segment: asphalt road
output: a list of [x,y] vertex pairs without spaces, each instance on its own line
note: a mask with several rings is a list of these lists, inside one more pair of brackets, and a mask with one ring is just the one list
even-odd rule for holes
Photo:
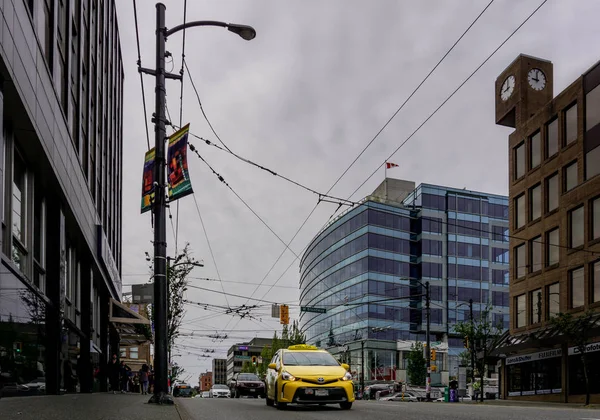
[[522,420],[600,420],[600,410],[564,407],[525,407],[486,405],[467,403],[434,403],[359,401],[355,402],[351,410],[342,410],[337,406],[291,406],[283,412],[271,407],[267,407],[263,399],[196,399],[177,399],[179,412],[184,420],[267,420],[274,419],[307,420],[340,419],[348,420],[355,419],[396,420],[400,419],[447,420]]

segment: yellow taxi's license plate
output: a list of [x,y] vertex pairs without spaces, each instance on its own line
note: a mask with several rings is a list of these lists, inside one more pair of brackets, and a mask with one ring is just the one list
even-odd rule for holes
[[327,389],[316,389],[315,392],[315,396],[328,396],[329,394]]

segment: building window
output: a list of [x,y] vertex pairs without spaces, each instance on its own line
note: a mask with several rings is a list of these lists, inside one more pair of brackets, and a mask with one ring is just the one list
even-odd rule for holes
[[530,221],[536,220],[541,217],[542,211],[542,189],[540,183],[529,190],[530,214]]
[[591,270],[592,300],[593,303],[600,302],[600,261],[596,261],[596,262],[592,264]]
[[45,258],[46,236],[46,204],[42,192],[41,186],[36,185],[34,201],[34,215],[33,256],[34,264],[33,281],[34,285],[44,292],[46,292],[45,287]]
[[542,289],[538,289],[530,292],[530,324],[536,324],[541,322],[542,314]]
[[122,359],[127,357],[127,349],[123,347],[121,347],[120,350],[120,358]]
[[518,179],[525,175],[525,143],[523,142],[514,149],[515,174],[515,179]]
[[556,316],[560,313],[560,292],[559,294],[560,287],[559,283],[555,283],[547,287],[547,294],[546,298],[548,303],[548,319],[552,318]]
[[515,199],[515,229],[522,228],[526,223],[526,214],[525,197],[524,193]]
[[586,131],[588,131],[597,125],[600,121],[600,84],[591,91],[586,94],[585,103],[586,110],[585,114],[586,122],[585,120]]
[[538,236],[530,241],[530,262],[531,260],[530,268],[530,272],[536,272],[542,270],[542,237]]
[[559,177],[557,173],[546,179],[547,204],[546,209],[547,212],[551,212],[559,207]]
[[28,251],[26,246],[27,230],[26,232],[27,222],[28,197],[27,186],[27,171],[25,163],[15,148],[13,155],[12,203],[12,250],[11,254],[13,262],[24,273],[26,269],[26,260]]
[[553,121],[547,124],[546,129],[546,159],[554,155],[558,152],[558,146],[559,142],[558,137],[558,119],[554,119]]
[[600,174],[600,145],[586,153],[585,161],[586,173],[586,180]]
[[551,266],[559,263],[560,250],[559,237],[559,228],[556,228],[546,233],[546,246],[547,266]]
[[574,248],[584,245],[584,208],[585,207],[581,206],[569,212],[569,247]]
[[129,350],[129,358],[132,359],[138,359],[139,357],[139,348],[137,347],[130,347]]
[[570,301],[570,308],[575,308],[580,307],[585,305],[584,296],[584,269],[585,268],[581,267],[576,269],[569,272]]
[[517,279],[521,278],[525,276],[527,272],[526,247],[526,244],[521,244],[515,248],[515,275]]
[[577,105],[576,103],[566,110],[564,114],[565,130],[565,144],[567,145],[577,140],[578,135],[577,124]]
[[591,230],[590,228],[591,234],[591,239],[600,239],[600,196],[591,202]]
[[540,165],[541,161],[541,136],[539,131],[529,137],[530,151],[530,169],[535,168]]
[[518,328],[526,326],[526,321],[527,317],[526,310],[526,294],[515,297],[516,310],[516,314],[515,318],[516,322],[516,328]]
[[578,169],[577,160],[572,163],[564,168],[564,191],[566,192],[572,189],[577,186],[578,180],[577,175]]

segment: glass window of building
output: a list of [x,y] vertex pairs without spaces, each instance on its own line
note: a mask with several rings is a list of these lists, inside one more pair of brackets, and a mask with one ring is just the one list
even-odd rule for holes
[[584,268],[580,267],[569,272],[570,304],[570,308],[575,308],[579,307],[584,306]]
[[565,144],[569,144],[576,140],[578,136],[577,123],[577,104],[575,103],[565,111],[564,115],[565,127]]
[[592,201],[591,206],[592,217],[591,218],[592,225],[590,231],[591,229],[591,239],[600,239],[600,196]]
[[586,131],[588,131],[597,125],[600,121],[600,84],[591,91],[586,94],[585,105],[586,109],[585,116],[586,120],[585,123]]
[[34,266],[33,281],[34,285],[44,292],[46,292],[45,287],[45,257],[46,237],[45,233],[46,229],[46,204],[40,187],[36,186],[35,190],[34,205],[34,221],[33,254]]
[[559,293],[560,287],[559,283],[555,283],[547,287],[547,293],[546,297],[548,304],[548,319],[552,318],[556,316],[560,313],[560,295]]
[[129,350],[129,358],[134,359],[138,359],[139,357],[139,348],[137,347],[130,347]]
[[26,266],[27,246],[26,242],[27,234],[27,212],[28,206],[27,199],[27,171],[25,163],[16,149],[13,155],[12,201],[12,236],[13,240],[12,247],[12,259],[16,266],[24,272]]
[[559,235],[559,228],[556,228],[546,233],[546,246],[547,266],[551,266],[559,263],[560,250]]
[[515,248],[515,275],[517,279],[521,278],[525,276],[527,271],[526,269],[527,265],[526,256],[526,244],[521,244]]
[[514,172],[515,179],[518,179],[525,175],[525,167],[526,169],[525,160],[525,143],[523,142],[514,149],[514,165],[515,174]]
[[120,358],[126,358],[127,356],[127,349],[125,347],[121,347],[120,350]]
[[515,228],[518,229],[526,225],[526,214],[525,195],[523,194],[515,199]]
[[542,189],[540,183],[529,190],[530,195],[529,200],[530,198],[530,221],[536,220],[541,217],[542,211]]
[[515,300],[516,311],[515,312],[515,327],[518,328],[526,326],[526,321],[527,317],[526,310],[526,294],[521,295],[516,297]]
[[564,168],[564,191],[566,192],[572,189],[577,186],[578,182],[578,168],[577,161],[573,162]]
[[547,124],[546,129],[546,158],[550,157],[554,155],[558,152],[559,146],[558,148],[559,143],[558,136],[558,119],[554,119],[553,121]]
[[600,146],[598,146],[593,149],[587,152],[585,158],[586,172],[585,179],[590,179],[595,176],[600,174]]
[[535,324],[540,323],[542,319],[542,289],[536,289],[530,293],[530,323]]
[[551,212],[559,207],[559,177],[557,172],[555,174],[547,178],[546,181],[547,200],[546,211]]
[[539,236],[534,238],[530,241],[530,262],[531,260],[530,268],[530,272],[534,273],[542,269],[542,249],[543,245],[542,242],[542,238],[543,237]]
[[584,244],[584,208],[585,207],[581,206],[569,212],[569,246],[573,248],[581,246]]
[[540,165],[541,161],[541,135],[539,131],[529,137],[530,151],[530,169],[536,168]]
[[592,302],[600,302],[600,261],[597,261],[592,265],[591,272],[592,298]]

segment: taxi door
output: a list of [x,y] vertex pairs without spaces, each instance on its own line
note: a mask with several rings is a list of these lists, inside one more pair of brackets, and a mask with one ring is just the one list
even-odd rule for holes
[[277,379],[279,371],[280,365],[280,360],[279,362],[280,354],[279,350],[273,357],[270,363],[274,363],[278,366],[276,370],[272,369],[268,369],[266,377],[267,387],[267,396],[274,400],[276,391],[275,388],[275,383]]

